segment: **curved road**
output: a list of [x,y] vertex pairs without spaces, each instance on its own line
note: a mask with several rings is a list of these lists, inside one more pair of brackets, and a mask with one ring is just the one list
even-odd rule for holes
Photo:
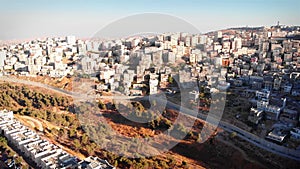
[[[273,153],[277,154],[281,156],[300,161],[300,151],[295,150],[284,147],[268,141],[253,134],[243,130],[235,126],[224,121],[217,120],[221,117],[214,117],[210,115],[208,120],[207,115],[198,113],[198,114],[194,111],[180,106],[169,101],[168,101],[166,107],[179,111],[189,116],[194,118],[198,118],[202,120],[207,121],[213,125],[216,125],[226,131],[231,132],[235,132],[241,138],[261,148]],[[44,88],[63,94],[76,98],[85,99],[93,99],[97,98],[122,100],[123,99],[125,100],[137,98],[145,99],[149,97],[133,96],[106,96],[94,97],[96,96],[91,97],[86,95],[79,94],[74,92],[68,91],[55,87],[40,83],[36,82],[29,81],[3,76],[0,79],[0,80],[10,82],[20,83]],[[161,98],[156,98],[159,99]],[[165,100],[160,100],[163,101]]]

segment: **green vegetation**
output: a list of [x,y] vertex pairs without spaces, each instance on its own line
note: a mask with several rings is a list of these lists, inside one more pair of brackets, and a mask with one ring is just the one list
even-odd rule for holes
[[164,130],[168,129],[172,126],[172,122],[168,119],[163,117],[161,118],[157,118],[149,122],[148,124],[151,129],[157,129]]
[[123,86],[119,86],[117,89],[118,91],[123,92],[125,91],[123,90],[125,90]]
[[129,106],[131,110],[129,114],[128,115],[131,119],[135,119],[139,120],[148,121],[147,126],[151,128],[153,130],[165,130],[169,129],[172,125],[172,123],[168,118],[159,115],[160,113],[153,110],[146,110],[143,105],[139,102],[133,102],[131,103],[133,107],[131,107]]
[[9,108],[15,111],[17,107],[24,107],[28,108],[41,109],[46,108],[52,106],[58,107],[63,110],[68,110],[70,102],[68,98],[66,97],[59,96],[55,96],[41,92],[32,91],[32,90],[24,86],[14,85],[12,85],[8,83],[4,83],[0,84],[0,90],[3,91],[0,95],[0,108]]
[[98,104],[98,107],[102,110],[106,110],[107,109],[105,104],[100,100]]
[[16,166],[21,166],[21,168],[28,168],[28,165],[25,161],[21,156],[15,156],[17,155],[15,151],[8,146],[8,142],[6,138],[4,136],[0,135],[0,147],[1,155],[0,155],[2,159],[4,159],[3,156],[5,156],[8,161],[11,161],[13,158],[15,161]]
[[170,74],[168,77],[168,81],[171,85],[174,81],[174,80],[172,76]]
[[[175,124],[171,132],[171,135],[175,137],[175,138],[179,137],[180,138],[182,136],[184,136],[188,134],[186,129],[184,125],[180,123],[179,124]],[[193,135],[192,133],[191,135]]]
[[[99,156],[100,158],[107,159],[111,164],[115,164],[119,168],[167,168],[174,168],[176,165],[176,160],[171,157],[161,157],[157,156],[151,157],[134,159],[118,156],[101,148],[101,146],[91,139],[87,133],[97,133],[98,136],[101,136],[101,133],[105,134],[109,128],[99,122],[96,126],[89,126],[82,127],[77,117],[71,112],[78,112],[76,116],[81,116],[80,112],[84,112],[89,110],[89,107],[77,107],[71,106],[71,99],[57,94],[53,94],[45,93],[39,90],[32,90],[28,87],[6,83],[2,83],[0,86],[0,90],[3,91],[0,95],[0,108],[13,110],[16,114],[33,117],[39,120],[45,120],[56,127],[47,127],[44,131],[46,136],[53,139],[59,143],[67,146],[76,152],[80,152],[86,156],[93,155]],[[137,102],[133,103],[134,111],[130,114],[138,118],[142,118],[153,119],[149,124],[154,129],[168,129],[171,125],[171,121],[166,118],[160,118],[154,119],[155,115],[154,112],[148,113],[145,110],[142,104]],[[0,147],[7,147],[7,142],[4,138],[0,137]],[[99,102],[98,106],[102,109],[106,109],[106,105],[102,102]],[[105,139],[104,137],[99,137],[99,139]],[[15,161],[22,161],[22,160],[19,159]],[[143,144],[139,144],[141,148]],[[122,148],[126,151],[126,147]],[[61,113],[62,110],[66,113]]]

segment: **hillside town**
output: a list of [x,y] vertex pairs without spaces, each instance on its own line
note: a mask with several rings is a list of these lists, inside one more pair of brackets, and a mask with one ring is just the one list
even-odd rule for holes
[[[49,76],[54,78],[71,77],[89,78],[95,80],[95,93],[101,95],[102,91],[111,92],[118,92],[128,96],[142,96],[166,93],[169,97],[175,96],[182,90],[188,90],[190,102],[199,103],[201,94],[229,90],[242,97],[246,98],[250,105],[247,109],[247,115],[245,119],[239,118],[239,112],[236,112],[236,118],[251,128],[250,133],[253,129],[262,129],[264,133],[254,133],[267,140],[292,149],[300,150],[300,119],[299,115],[300,101],[300,27],[292,26],[278,25],[272,27],[240,28],[234,28],[202,34],[174,33],[165,33],[158,35],[136,36],[114,40],[99,40],[95,39],[85,40],[76,39],[74,35],[61,38],[55,38],[39,39],[12,45],[4,45],[0,47],[0,64],[1,76],[8,76],[13,75],[34,77],[39,76]],[[59,149],[54,145],[48,143],[15,121],[11,121],[10,126],[21,130],[25,133],[30,133],[28,137],[39,141],[38,146],[44,143],[51,149]],[[6,133],[7,138],[19,146],[22,151],[37,151],[25,147],[31,145],[20,143],[20,139]],[[50,156],[41,158],[36,155],[32,156],[40,166],[50,165]],[[65,152],[61,151],[56,156],[69,156]]]

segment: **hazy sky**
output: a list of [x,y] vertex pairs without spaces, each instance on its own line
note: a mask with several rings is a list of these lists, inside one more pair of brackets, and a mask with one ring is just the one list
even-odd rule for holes
[[22,0],[0,0],[1,4],[0,9],[0,40],[34,38],[39,37],[72,35],[88,38],[92,36],[102,28],[116,20],[128,16],[147,12],[168,14],[182,19],[194,25],[200,32],[204,32],[231,27],[244,26],[266,26],[275,25],[279,20],[281,24],[290,25],[300,25],[300,14],[299,10],[300,4],[300,0],[133,0],[129,1],[123,0],[118,1],[112,0]]

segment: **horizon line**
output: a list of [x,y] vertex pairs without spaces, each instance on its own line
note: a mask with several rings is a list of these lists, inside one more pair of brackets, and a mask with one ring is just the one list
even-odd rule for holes
[[[70,36],[74,36],[77,38],[75,39],[85,40],[89,40],[93,38],[94,37],[78,36],[70,34],[67,34],[63,35],[56,35],[58,36],[48,35],[36,37],[25,38],[15,39],[17,38],[8,39],[0,39],[0,45],[3,45],[3,43],[17,43],[30,41],[39,39],[54,38],[60,38]],[[239,26],[229,27],[221,29],[217,29],[204,32],[194,33],[190,33],[194,35],[200,34],[204,34],[203,35],[218,31],[221,31],[233,29],[243,29],[248,28],[252,29],[257,28],[271,28],[277,26],[297,27],[300,27],[300,25],[289,25],[281,24],[279,25],[273,25],[269,26],[263,25],[257,26],[251,25]],[[161,34],[168,33],[173,33],[171,32],[165,32]],[[182,33],[189,33],[187,32],[179,32]],[[175,33],[177,32],[172,32]]]

